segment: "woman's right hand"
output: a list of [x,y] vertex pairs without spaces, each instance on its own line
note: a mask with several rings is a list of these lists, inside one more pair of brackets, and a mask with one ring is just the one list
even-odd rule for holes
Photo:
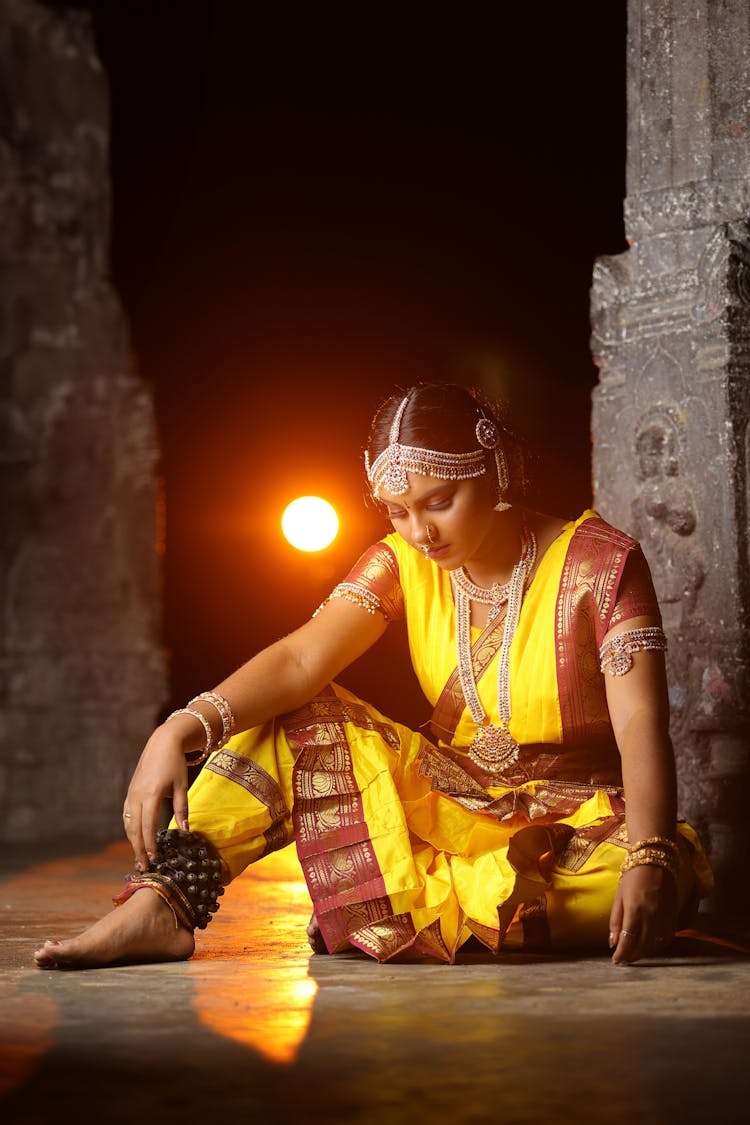
[[188,775],[185,753],[199,745],[202,734],[197,721],[190,716],[175,716],[157,728],[148,740],[132,777],[124,804],[123,817],[125,831],[134,853],[136,870],[147,872],[150,862],[156,859],[156,841],[162,802],[165,798],[171,798],[175,820],[181,829],[189,831],[188,818],[187,783]]

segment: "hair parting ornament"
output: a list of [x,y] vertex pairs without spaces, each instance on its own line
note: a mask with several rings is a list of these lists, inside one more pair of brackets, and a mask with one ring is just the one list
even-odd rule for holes
[[508,485],[508,474],[506,462],[501,446],[498,426],[481,412],[474,432],[480,448],[462,453],[454,453],[401,444],[399,440],[401,424],[409,399],[408,394],[401,402],[394,417],[389,434],[389,445],[370,465],[369,454],[365,451],[365,469],[375,497],[379,498],[381,488],[393,495],[403,495],[409,488],[407,473],[411,472],[444,480],[460,480],[478,477],[486,474],[486,451],[493,451],[495,456],[500,499],[496,510],[502,510],[510,506],[502,500]]

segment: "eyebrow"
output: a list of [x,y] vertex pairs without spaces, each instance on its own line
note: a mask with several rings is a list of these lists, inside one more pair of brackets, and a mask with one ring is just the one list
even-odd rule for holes
[[[422,504],[428,501],[437,494],[443,493],[456,483],[452,481],[446,481],[445,483],[436,487],[412,502],[413,504],[418,505]],[[387,508],[397,508],[402,506],[402,502],[395,500],[382,500]]]

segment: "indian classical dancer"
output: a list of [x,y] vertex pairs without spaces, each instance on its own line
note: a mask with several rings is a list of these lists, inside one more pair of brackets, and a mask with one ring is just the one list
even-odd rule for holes
[[[677,815],[674,753],[669,735],[664,632],[647,562],[637,542],[589,509],[569,520],[524,506],[518,446],[500,406],[459,385],[422,383],[388,397],[375,414],[364,459],[369,488],[394,529],[369,548],[310,619],[171,715],[150,735],[123,802],[124,825],[136,865],[112,911],[71,941],[46,941],[35,955],[42,969],[187,959],[194,951],[194,929],[208,926],[224,886],[261,857],[294,841],[314,907],[307,935],[313,950],[332,953],[354,948],[379,960],[424,956],[452,961],[470,938],[492,951],[610,951],[613,963],[628,964],[666,949],[711,887],[711,872],[695,831]],[[410,730],[336,683],[337,677],[401,618],[406,622],[412,665],[433,712],[426,729]],[[171,798],[174,820],[159,830],[162,799]],[[188,763],[203,763],[188,793]]]

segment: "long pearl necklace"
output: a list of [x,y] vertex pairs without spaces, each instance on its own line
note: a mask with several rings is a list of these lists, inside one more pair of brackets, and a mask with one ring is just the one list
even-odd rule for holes
[[[518,757],[519,747],[508,730],[511,716],[510,693],[509,653],[517,626],[526,585],[535,565],[537,552],[536,537],[524,524],[522,531],[522,550],[508,583],[485,588],[476,586],[462,568],[451,573],[456,615],[456,638],[458,673],[463,695],[470,713],[478,727],[468,751],[474,762],[490,772],[498,772],[513,763]],[[490,605],[489,620],[495,619],[506,600],[507,609],[498,664],[497,687],[499,725],[488,722],[478,694],[471,656],[471,600]]]

